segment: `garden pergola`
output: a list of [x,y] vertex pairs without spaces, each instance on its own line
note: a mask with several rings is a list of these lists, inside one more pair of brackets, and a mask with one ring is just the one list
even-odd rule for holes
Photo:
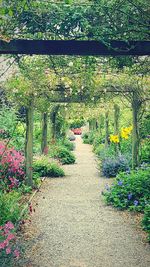
[[17,40],[12,40],[8,42],[0,40],[0,54],[21,54],[34,55],[32,54],[41,55],[78,55],[83,56],[87,55],[100,56],[127,56],[131,55],[136,56],[141,56],[150,55],[150,41],[110,41],[107,44],[101,41],[82,41],[70,40],[72,41],[64,40],[31,40],[19,39]]
[[[82,41],[70,40],[72,41],[64,40],[34,40],[18,39],[16,40],[12,40],[8,42],[0,40],[0,54],[9,54],[16,55],[14,54],[35,55],[67,55],[84,56],[88,55],[97,56],[143,56],[150,55],[150,41],[109,41],[109,43],[105,43],[101,41]],[[32,185],[32,169],[33,153],[32,149],[33,137],[33,106],[31,102],[28,112],[27,134],[26,155],[26,171],[28,179],[28,183]],[[65,98],[61,97],[61,98],[54,100],[49,101],[59,103],[78,102],[86,102],[86,100],[79,96],[79,99]],[[135,106],[135,120],[137,119],[136,110],[136,104]],[[137,149],[137,145],[135,145],[135,150]],[[134,102],[136,103],[136,98]],[[114,89],[111,91],[114,92]],[[97,97],[100,98],[101,96]],[[136,126],[135,129],[136,132]],[[135,140],[136,143],[136,137]]]

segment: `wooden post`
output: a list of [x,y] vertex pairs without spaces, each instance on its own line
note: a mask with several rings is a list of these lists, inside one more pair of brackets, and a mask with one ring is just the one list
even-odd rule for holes
[[42,135],[41,146],[41,150],[42,154],[45,154],[46,155],[48,151],[47,152],[48,147],[47,142],[47,131],[48,117],[48,113],[46,112],[42,114]]
[[116,104],[114,104],[114,132],[117,136],[119,133],[119,121],[120,111],[120,107]]
[[33,109],[34,111],[33,104],[33,98],[31,95],[31,98],[29,102],[29,106],[27,107],[26,116],[26,134],[25,151],[25,155],[26,161],[25,159],[26,176],[26,184],[32,186],[33,186],[33,171],[32,167],[33,163]]
[[107,148],[109,144],[109,113],[107,110],[105,113],[105,148]]
[[132,107],[132,117],[133,123],[132,140],[132,168],[135,169],[139,164],[139,114],[141,106],[141,102],[139,100],[138,96],[136,92],[133,92]]
[[[119,123],[120,111],[120,107],[116,104],[114,104],[114,131],[115,135],[119,135]],[[119,146],[118,142],[115,146],[116,153],[120,152],[119,151]]]
[[57,106],[54,106],[52,110],[50,115],[51,123],[51,129],[52,139],[55,140],[56,138],[56,124],[57,114],[60,107],[60,105],[55,105]]
[[103,114],[100,115],[99,124],[99,131],[101,137],[102,135],[102,130],[104,127],[104,118]]

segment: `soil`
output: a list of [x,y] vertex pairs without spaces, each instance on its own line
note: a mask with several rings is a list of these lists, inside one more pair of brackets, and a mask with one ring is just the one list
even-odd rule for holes
[[81,137],[77,137],[75,154],[77,159],[76,164],[72,165],[65,165],[64,167],[66,174],[65,178],[46,179],[43,183],[40,192],[37,193],[33,201],[33,206],[36,212],[32,214],[31,223],[26,225],[24,235],[24,240],[26,240],[26,250],[25,257],[18,266],[29,267],[150,267],[150,248],[149,244],[145,242],[145,236],[139,225],[139,216],[133,216],[127,212],[120,212],[105,204],[102,193],[106,184],[112,181],[101,177],[97,165],[96,159],[92,151],[92,146],[82,143]]

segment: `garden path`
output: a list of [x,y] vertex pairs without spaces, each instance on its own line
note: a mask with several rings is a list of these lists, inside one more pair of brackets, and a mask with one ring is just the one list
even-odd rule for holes
[[32,216],[32,221],[28,228],[26,235],[30,235],[30,246],[27,250],[27,254],[26,263],[22,266],[49,267],[150,267],[150,254],[149,245],[142,242],[142,235],[136,228],[129,215],[128,220],[119,212],[104,204],[101,192],[108,180],[99,177],[99,173],[97,169],[97,164],[90,145],[82,144],[81,138],[77,136],[76,145],[76,149],[75,153],[77,158],[77,163],[73,165],[64,166],[67,176],[64,178],[49,179],[44,182],[40,191],[36,196],[33,204],[36,208],[35,212]]

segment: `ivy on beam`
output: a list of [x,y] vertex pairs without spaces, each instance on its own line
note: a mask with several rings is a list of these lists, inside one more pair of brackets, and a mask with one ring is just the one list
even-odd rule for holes
[[87,55],[100,56],[109,56],[107,55],[116,56],[131,55],[135,56],[139,56],[150,55],[150,41],[127,41],[129,42],[121,41],[109,41],[108,45],[100,41],[77,41],[73,40],[69,41],[65,40],[31,40],[20,39],[16,40],[12,40],[8,42],[0,40],[0,54],[22,54],[33,55],[33,54],[40,55],[79,55],[83,56]]

